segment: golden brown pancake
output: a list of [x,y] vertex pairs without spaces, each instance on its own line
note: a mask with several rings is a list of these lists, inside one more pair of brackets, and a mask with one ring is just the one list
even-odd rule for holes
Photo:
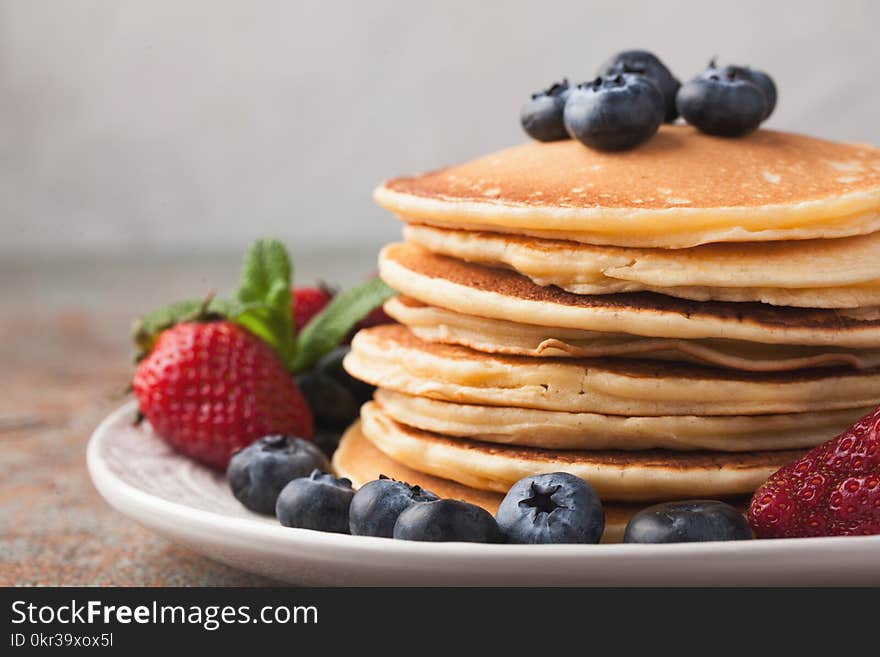
[[744,138],[730,139],[705,135],[688,126],[663,126],[651,140],[632,151],[609,153],[590,149],[573,140],[548,143],[529,142],[462,164],[426,174],[389,180],[374,192],[378,204],[410,221],[470,229],[482,229],[620,246],[680,248],[715,242],[826,238],[870,233],[880,228],[880,150],[868,146],[836,143],[805,136],[760,129]]
[[480,506],[494,515],[504,495],[501,493],[475,489],[447,479],[438,478],[415,470],[388,457],[362,435],[359,419],[344,434],[333,456],[333,467],[336,474],[350,479],[354,487],[358,488],[371,481],[378,479],[380,475],[415,485],[419,485],[443,498],[461,499]]
[[778,469],[803,455],[802,450],[731,453],[702,451],[680,452],[649,450],[636,452],[585,450],[581,451],[551,450],[494,444],[450,437],[415,429],[392,420],[373,402],[361,408],[361,429],[365,437],[389,457],[417,471],[453,480],[470,487],[504,493],[520,478],[540,473],[569,472],[589,482],[602,500],[623,501],[658,501],[704,497],[711,498],[750,494]]
[[[456,482],[416,471],[388,457],[363,436],[358,421],[346,431],[333,457],[333,467],[337,475],[349,478],[356,488],[376,479],[381,475],[422,487],[443,498],[460,499],[482,507],[494,515],[504,495],[496,492],[479,490]],[[644,505],[619,503],[604,503],[603,507],[605,512],[605,529],[602,539],[603,543],[621,543],[626,524],[634,513],[641,509]],[[737,504],[742,507],[742,500]]]
[[758,303],[698,302],[648,292],[605,295],[577,295],[552,287],[541,286],[512,271],[470,263],[434,254],[418,245],[405,243],[386,246],[380,255],[380,273],[384,281],[400,292],[427,304],[465,314],[526,324],[663,338],[740,340],[769,344],[830,345],[853,348],[872,348],[880,346],[880,319],[863,312],[855,316],[841,310],[776,307]]
[[433,433],[494,443],[554,449],[628,450],[665,449],[678,451],[709,450],[733,452],[806,448],[815,446],[840,434],[871,410],[865,408],[823,412],[744,416],[682,416],[636,417],[586,413],[574,413],[504,406],[489,406],[448,402],[425,397],[418,397],[380,388],[374,394],[375,401],[386,415],[400,423]]
[[408,223],[404,230],[404,237],[434,253],[489,266],[510,268],[542,286],[554,285],[574,294],[603,294],[650,291],[697,301],[761,302],[773,305],[812,308],[856,308],[880,305],[880,232],[846,238],[755,243],[719,243],[678,250],[587,245],[575,242],[486,232],[456,230]]
[[462,347],[422,341],[401,325],[385,325],[358,332],[343,365],[351,375],[374,385],[406,394],[459,403],[633,416],[708,415],[745,415],[810,412],[875,406],[880,400],[880,369],[860,370],[833,368],[766,373],[725,370],[684,363],[629,359],[542,359],[481,353]]
[[425,341],[464,346],[481,352],[546,358],[572,357],[581,358],[626,357],[691,362],[730,369],[771,372],[821,367],[844,366],[865,369],[880,366],[880,349],[855,350],[835,346],[767,345],[761,343],[718,339],[690,340],[657,338],[546,327],[466,315],[442,308],[427,305],[409,297],[397,296],[386,302],[384,308],[388,315],[411,329],[416,336]]

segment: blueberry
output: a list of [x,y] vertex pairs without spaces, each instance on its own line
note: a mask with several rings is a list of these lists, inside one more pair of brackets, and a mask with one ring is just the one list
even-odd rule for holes
[[407,540],[438,542],[449,542],[454,541],[488,543],[500,542],[502,538],[495,520],[489,513],[482,508],[460,500],[442,499],[434,501],[414,504],[401,513],[394,527],[393,538]]
[[385,477],[365,484],[357,491],[352,501],[349,513],[350,534],[385,537],[392,538],[396,521],[402,512],[415,504],[437,500],[438,496],[427,490]]
[[565,126],[571,136],[588,146],[600,150],[613,151],[629,149],[643,142],[656,133],[664,117],[664,103],[662,95],[655,83],[642,75],[624,73],[602,78],[596,78],[593,82],[580,85],[572,91],[565,106],[564,115]]
[[752,74],[739,67],[727,67],[718,70],[711,65],[705,72],[682,86],[677,95],[677,106],[684,119],[704,133],[722,136],[741,136],[755,130],[769,113],[771,108],[764,90],[755,80]]
[[767,107],[764,117],[765,121],[770,116],[775,109],[777,101],[777,91],[776,86],[772,78],[767,74],[762,71],[751,69],[746,69],[750,74],[753,81],[756,85],[764,91]]
[[283,526],[347,534],[349,530],[349,507],[354,494],[350,480],[323,473],[316,469],[307,477],[295,479],[288,483],[279,495],[276,506],[276,515]]
[[344,429],[357,418],[360,406],[351,391],[329,375],[316,371],[309,371],[297,377],[297,384],[305,397],[313,414],[316,426],[323,429],[338,430]]
[[736,76],[749,80],[754,84],[759,87],[764,94],[767,104],[766,112],[763,118],[765,120],[771,115],[775,108],[777,100],[777,90],[773,79],[768,75],[762,71],[746,67],[732,65],[728,65],[718,71],[714,59],[701,76],[705,76],[711,75],[713,70],[723,78],[732,72]]
[[605,62],[599,69],[598,74],[605,76],[621,73],[633,73],[642,75],[650,79],[656,84],[662,95],[664,100],[665,121],[670,122],[674,121],[678,115],[678,111],[676,107],[676,95],[681,83],[655,55],[647,51],[641,50],[629,50],[618,53]]
[[605,517],[601,503],[592,487],[586,481],[567,473],[550,473],[523,478],[513,485],[499,506],[496,517],[500,529],[509,543],[598,543],[604,530]]
[[314,371],[328,375],[348,389],[354,396],[356,402],[360,405],[372,399],[376,387],[353,377],[346,372],[343,366],[343,360],[350,351],[350,346],[340,346],[324,356],[315,364]]
[[559,83],[555,83],[547,89],[532,95],[530,100],[525,103],[521,110],[521,123],[526,133],[534,139],[545,142],[562,140],[570,138],[563,123],[563,113],[566,101],[571,91],[567,78]]
[[278,496],[281,491],[291,480],[305,476],[315,469],[329,469],[330,465],[323,453],[311,442],[299,438],[276,435],[261,438],[232,456],[227,471],[227,479],[234,496],[247,508],[259,513],[274,514]]
[[705,500],[690,500],[658,504],[647,508],[635,514],[625,528],[624,543],[667,543],[742,540],[752,539],[752,531],[745,517],[736,509],[730,505],[719,501]]

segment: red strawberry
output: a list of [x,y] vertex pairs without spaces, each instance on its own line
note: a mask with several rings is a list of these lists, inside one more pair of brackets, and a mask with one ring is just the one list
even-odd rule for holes
[[322,285],[318,287],[299,287],[294,289],[291,294],[292,298],[295,328],[298,334],[308,323],[311,319],[323,310],[330,301],[334,295],[335,291],[328,287]]
[[748,513],[749,521],[758,537],[765,538],[880,534],[880,407],[838,437],[815,448],[797,461],[777,471],[754,495]]
[[158,435],[180,451],[211,466],[225,470],[232,453],[265,435],[282,434],[311,438],[313,434],[312,416],[307,404],[292,377],[272,348],[244,328],[229,321],[218,321],[209,323],[183,322],[162,332],[148,355],[139,363],[132,383],[141,410]]

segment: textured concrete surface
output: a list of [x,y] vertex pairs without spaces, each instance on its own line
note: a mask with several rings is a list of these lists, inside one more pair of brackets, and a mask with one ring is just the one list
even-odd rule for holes
[[[201,293],[208,289],[227,289],[236,278],[238,255],[186,263],[74,262],[50,264],[35,262],[27,268],[0,268],[0,297],[5,301],[0,316],[0,542],[0,585],[262,585],[270,582],[208,560],[152,534],[108,507],[92,486],[85,467],[85,448],[89,435],[105,414],[122,403],[132,370],[126,330],[133,314],[173,297]],[[300,268],[302,275],[318,275],[320,261],[326,279],[352,280],[354,271],[368,271],[373,254],[343,258],[339,267],[329,271],[327,258],[304,259]]]

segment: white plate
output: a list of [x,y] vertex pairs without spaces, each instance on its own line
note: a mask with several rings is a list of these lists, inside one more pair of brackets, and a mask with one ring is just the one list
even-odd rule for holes
[[880,585],[880,536],[743,541],[662,545],[551,545],[543,546],[421,543],[341,535],[281,527],[275,520],[248,512],[233,498],[222,476],[196,464],[171,450],[145,427],[133,427],[134,404],[129,404],[110,415],[96,430],[88,447],[88,467],[96,488],[112,506],[148,528],[213,559],[247,571],[294,584],[313,585],[446,585],[586,586],[811,585]]

